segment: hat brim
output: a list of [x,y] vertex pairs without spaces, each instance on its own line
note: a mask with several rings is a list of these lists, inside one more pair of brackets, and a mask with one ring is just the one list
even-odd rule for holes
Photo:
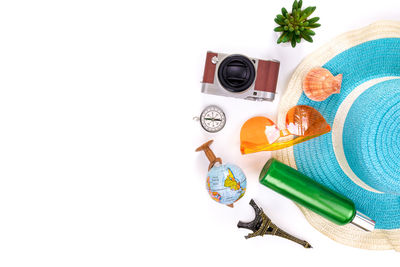
[[[400,224],[400,197],[366,190],[364,186],[360,185],[361,181],[357,182],[346,176],[342,166],[336,163],[335,167],[327,166],[321,161],[321,157],[325,160],[326,156],[336,158],[332,143],[332,135],[335,131],[335,124],[332,132],[303,144],[274,152],[274,157],[307,174],[322,183],[346,195],[351,191],[365,203],[374,203],[375,207],[365,206],[361,202],[355,205],[361,207],[360,211],[367,214],[372,212],[376,216],[388,216],[377,221],[377,228],[381,228],[370,233],[362,231],[351,225],[338,226],[326,220],[320,216],[300,206],[300,208],[309,222],[319,231],[334,240],[350,246],[367,249],[394,249],[400,251]],[[322,113],[329,123],[333,123],[336,112],[344,98],[331,97],[323,102],[306,101],[306,97],[302,93],[302,80],[311,68],[323,66],[335,71],[335,66],[326,64],[344,51],[367,42],[385,38],[400,38],[400,22],[388,21],[381,21],[364,28],[346,33],[336,38],[304,59],[294,72],[279,106],[278,121],[279,126],[283,127],[286,112],[296,104],[310,104]],[[372,75],[367,79],[383,79],[388,76],[400,76],[400,73],[387,73],[380,71],[376,75]],[[332,173],[341,175],[332,177]],[[312,167],[319,168],[317,172]],[[326,145],[331,146],[327,149]]]

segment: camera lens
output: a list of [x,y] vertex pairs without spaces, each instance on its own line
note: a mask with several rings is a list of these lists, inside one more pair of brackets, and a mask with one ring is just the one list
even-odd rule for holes
[[246,57],[239,55],[233,55],[224,59],[221,63],[218,70],[218,78],[222,86],[229,91],[234,92],[241,92],[249,88],[252,84],[255,78],[255,69],[253,63]]

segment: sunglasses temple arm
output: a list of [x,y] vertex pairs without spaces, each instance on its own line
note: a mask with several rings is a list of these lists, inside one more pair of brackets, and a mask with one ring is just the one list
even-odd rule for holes
[[251,147],[243,147],[241,148],[242,154],[248,154],[257,152],[262,151],[272,151],[281,149],[289,147],[306,141],[324,134],[328,132],[326,132],[314,135],[305,137],[300,137],[292,139],[292,140],[281,143],[278,145],[273,145],[277,143],[260,146],[249,148]]

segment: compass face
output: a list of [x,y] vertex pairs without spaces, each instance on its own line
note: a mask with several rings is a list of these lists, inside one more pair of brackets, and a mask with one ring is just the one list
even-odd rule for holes
[[206,131],[214,133],[219,131],[224,127],[226,122],[226,118],[224,113],[219,107],[215,106],[208,106],[202,113],[200,117],[200,122],[202,126]]

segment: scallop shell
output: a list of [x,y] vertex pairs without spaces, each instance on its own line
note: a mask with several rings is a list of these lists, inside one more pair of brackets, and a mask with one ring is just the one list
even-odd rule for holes
[[322,68],[315,68],[310,70],[304,79],[303,84],[303,90],[307,97],[315,101],[322,101],[328,98],[330,95],[340,93],[341,84],[342,80],[342,74],[335,76],[332,75],[329,70]]

